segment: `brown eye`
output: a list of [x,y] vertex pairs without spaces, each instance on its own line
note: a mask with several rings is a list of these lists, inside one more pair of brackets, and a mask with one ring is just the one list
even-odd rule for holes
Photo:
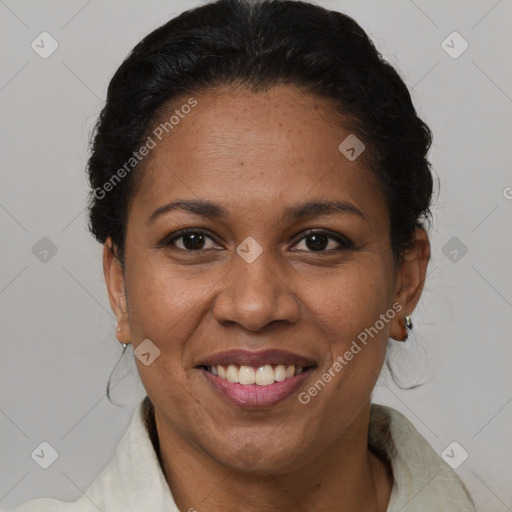
[[316,235],[311,235],[305,238],[308,249],[316,251],[318,250],[323,251],[328,245],[329,241],[329,237],[325,235],[321,234],[314,234]]
[[[216,247],[216,245],[212,238],[202,231],[198,230],[190,229],[188,230],[181,231],[174,235],[165,242],[165,245],[175,247],[187,251],[199,251],[205,249],[210,249]],[[205,247],[209,239],[212,242],[210,247]]]
[[205,242],[205,236],[199,232],[195,234],[187,234],[180,237],[183,241],[183,245],[185,249],[191,250],[195,250],[202,249]]
[[341,250],[353,247],[353,244],[347,239],[341,235],[321,230],[319,231],[309,231],[298,243],[305,241],[305,249],[297,249],[300,250],[306,250],[314,252],[324,252],[334,250]]

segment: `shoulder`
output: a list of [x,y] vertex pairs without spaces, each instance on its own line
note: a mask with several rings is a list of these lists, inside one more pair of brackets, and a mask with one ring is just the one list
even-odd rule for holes
[[98,508],[93,504],[84,502],[82,498],[74,502],[61,501],[49,498],[41,498],[28,501],[13,512],[97,512]]
[[389,461],[393,470],[394,482],[388,512],[412,512],[442,510],[448,512],[475,512],[474,505],[466,488],[455,472],[434,450],[429,443],[403,414],[393,408],[372,403],[368,439],[369,447],[378,455]]
[[98,512],[98,510],[113,512],[125,512],[129,510],[168,510],[172,512],[176,510],[174,503],[154,449],[148,428],[148,401],[146,396],[136,408],[133,414],[132,420],[117,448],[115,456],[103,469],[79,499],[73,502],[61,501],[48,498],[40,498],[27,502],[14,512]]

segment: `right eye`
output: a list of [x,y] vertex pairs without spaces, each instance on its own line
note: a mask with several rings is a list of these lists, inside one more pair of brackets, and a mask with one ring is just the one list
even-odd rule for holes
[[[171,235],[164,243],[165,246],[172,246],[185,251],[200,251],[204,249],[213,249],[217,246],[214,240],[203,231],[195,228],[187,228]],[[207,240],[209,240],[215,244],[211,247],[204,247]]]

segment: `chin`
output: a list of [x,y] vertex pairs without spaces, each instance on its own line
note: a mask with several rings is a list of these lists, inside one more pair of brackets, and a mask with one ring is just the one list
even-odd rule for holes
[[267,439],[259,443],[256,440],[252,441],[248,440],[236,447],[232,445],[227,445],[224,450],[219,451],[218,443],[213,450],[206,449],[210,456],[219,463],[233,470],[244,473],[259,474],[278,474],[288,472],[301,466],[304,461],[303,457],[300,457],[299,446],[287,446],[281,445],[279,449],[275,445],[275,440],[270,447]]

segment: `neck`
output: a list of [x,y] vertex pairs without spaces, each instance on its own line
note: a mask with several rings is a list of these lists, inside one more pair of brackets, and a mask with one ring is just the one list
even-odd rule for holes
[[176,504],[180,510],[207,512],[251,512],[293,510],[352,512],[356,511],[375,512],[386,512],[393,483],[392,473],[388,463],[381,460],[369,450],[367,441],[370,409],[368,405],[350,426],[350,432],[345,432],[307,464],[287,473],[276,474],[269,472],[257,474],[235,470],[220,463],[167,427],[156,414],[155,419],[158,435],[159,460]]

